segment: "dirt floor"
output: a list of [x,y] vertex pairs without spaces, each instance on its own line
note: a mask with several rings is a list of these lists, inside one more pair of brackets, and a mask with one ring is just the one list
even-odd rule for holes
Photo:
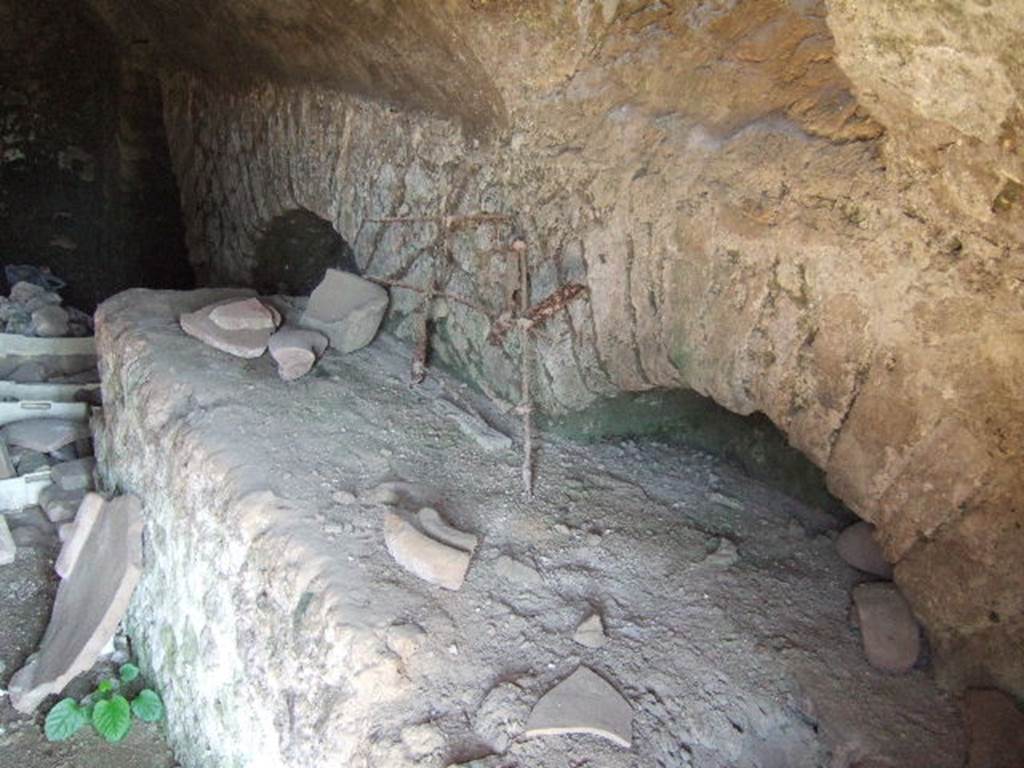
[[[9,518],[13,533],[19,544],[16,561],[0,568],[0,682],[5,686],[12,675],[35,649],[47,625],[58,580],[53,570],[58,544],[55,530],[35,508]],[[162,726],[135,723],[126,740],[116,745],[107,744],[90,729],[84,729],[67,742],[51,743],[45,739],[42,727],[45,713],[56,697],[45,703],[35,717],[21,715],[12,708],[4,690],[0,696],[0,768],[163,768],[176,765],[164,738]],[[93,673],[83,676],[72,684],[71,693],[85,695],[103,670],[98,669]]]

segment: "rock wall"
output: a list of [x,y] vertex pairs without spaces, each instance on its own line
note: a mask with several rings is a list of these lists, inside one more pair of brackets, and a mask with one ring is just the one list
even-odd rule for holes
[[184,248],[182,221],[161,118],[160,87],[141,41],[120,45],[87,4],[81,2],[1,0],[0,13],[0,114],[4,123],[0,147],[0,263],[46,265],[70,284],[64,295],[70,304],[91,310],[98,301],[126,287],[143,283],[164,287],[187,287],[192,279]]
[[[198,50],[219,44],[259,62],[283,44],[232,2],[241,42],[218,39],[237,30],[206,25],[193,60],[166,58],[165,116],[195,264],[214,282],[250,282],[263,234],[280,215],[306,209],[334,225],[366,273],[425,285],[435,268],[442,285],[500,313],[515,291],[514,270],[502,250],[515,230],[529,242],[534,301],[567,279],[582,281],[591,292],[547,325],[538,345],[540,400],[551,412],[577,409],[620,391],[690,387],[740,414],[763,412],[826,473],[831,490],[878,527],[898,580],[927,626],[949,684],[994,683],[1024,693],[1024,672],[1016,649],[1024,632],[1024,511],[1020,509],[1024,423],[1024,262],[1016,184],[1020,73],[1007,31],[1017,12],[972,5],[967,28],[936,12],[929,23],[949,33],[940,41],[911,30],[913,15],[895,3],[721,2],[613,2],[472,3],[431,8],[416,55],[436,62],[421,70],[485,95],[486,110],[469,115],[461,99],[411,98],[398,88],[364,89],[319,67],[245,83]],[[488,346],[486,319],[452,303],[434,325],[442,357],[502,398],[516,398],[516,350]],[[464,226],[441,244],[435,224],[380,224],[377,217],[466,215],[480,210],[509,214],[515,226]],[[392,83],[409,64],[401,55],[383,64],[370,45],[339,59],[338,73],[381,70],[375,82]],[[315,48],[345,4],[323,2],[288,19]],[[398,3],[379,45],[401,43],[415,3]],[[418,296],[397,291],[390,324],[408,335]],[[960,77],[926,76],[948,48]],[[144,3],[129,19],[103,2],[114,25],[146,24]],[[886,73],[909,60],[895,80]]]

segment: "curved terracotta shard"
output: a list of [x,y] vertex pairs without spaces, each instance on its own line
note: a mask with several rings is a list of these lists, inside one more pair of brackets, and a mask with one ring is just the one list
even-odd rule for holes
[[91,493],[88,500],[96,506],[90,516],[84,508],[71,538],[65,545],[65,551],[73,544],[77,545],[77,554],[58,590],[49,624],[35,658],[13,676],[9,688],[12,706],[21,713],[32,713],[48,695],[61,692],[74,677],[91,668],[99,654],[113,637],[141,574],[142,562],[142,528],[141,505],[137,498],[125,496],[104,504],[100,498]]
[[384,516],[384,533],[386,546],[393,557],[402,567],[424,580],[447,589],[455,591],[461,588],[470,564],[470,553],[434,540],[419,530],[408,520],[393,512],[386,512]]
[[286,381],[294,380],[306,374],[326,350],[328,342],[326,337],[317,331],[289,328],[283,328],[270,337],[268,347],[271,355],[277,364],[280,377]]
[[417,520],[422,530],[430,537],[440,542],[472,554],[478,543],[478,539],[475,535],[461,531],[449,525],[442,519],[437,511],[430,507],[425,507],[417,512]]
[[632,709],[629,703],[603,678],[588,668],[581,666],[567,678],[546,693],[535,705],[526,724],[525,735],[529,737],[577,733],[597,735],[626,748],[631,746]]

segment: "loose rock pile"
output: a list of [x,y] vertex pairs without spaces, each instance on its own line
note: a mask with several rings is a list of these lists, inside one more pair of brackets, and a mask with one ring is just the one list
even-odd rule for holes
[[836,547],[840,557],[850,565],[865,573],[887,580],[859,584],[853,591],[853,606],[852,619],[859,628],[866,657],[875,668],[891,674],[904,674],[913,668],[919,658],[921,648],[920,629],[908,603],[891,579],[893,572],[874,536],[874,526],[862,521],[849,526],[837,538]]
[[[32,269],[33,273],[50,287],[23,280],[11,282],[10,294],[6,297],[0,296],[0,329],[5,333],[49,338],[64,337],[83,337],[92,335],[93,325],[91,316],[73,307],[62,307],[62,300],[57,290],[65,284],[47,273]],[[26,267],[7,267],[8,277],[19,275],[19,270],[26,271]]]
[[278,366],[278,373],[283,380],[290,381],[300,378],[310,371],[329,345],[344,354],[356,351],[369,344],[377,333],[388,305],[388,295],[385,289],[354,274],[328,269],[320,285],[315,289],[300,322],[301,328],[282,325],[282,315],[270,301],[254,297],[224,300],[180,316],[181,327],[188,334],[221,351],[246,359],[259,358],[268,350]]

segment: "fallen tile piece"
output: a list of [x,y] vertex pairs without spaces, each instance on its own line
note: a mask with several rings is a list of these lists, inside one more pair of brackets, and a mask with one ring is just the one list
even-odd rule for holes
[[591,734],[605,738],[621,746],[630,748],[633,712],[630,704],[603,678],[588,668],[580,666],[576,671],[545,694],[534,707],[526,724],[526,737],[578,733]]
[[578,626],[574,634],[573,639],[575,642],[586,647],[596,649],[604,646],[607,642],[607,636],[605,635],[603,623],[599,614],[594,613],[582,621]]
[[185,332],[214,348],[235,356],[248,359],[260,357],[266,350],[273,328],[231,330],[225,329],[214,323],[210,316],[217,307],[237,301],[237,299],[229,299],[209,305],[194,312],[182,314],[178,321]]
[[209,315],[211,321],[222,329],[231,331],[246,330],[268,330],[272,331],[280,325],[281,318],[277,310],[254,297],[245,299],[233,300],[215,305]]
[[389,299],[387,291],[381,286],[352,273],[328,268],[323,280],[312,293],[300,323],[305,328],[323,332],[328,338],[331,346],[343,354],[353,352],[369,344],[376,334],[386,311]]
[[[65,541],[55,564],[55,572],[62,578],[67,578],[75,567],[87,540],[87,536],[77,537],[73,536]],[[90,529],[96,524],[98,517],[103,511],[105,501],[103,497],[95,493],[88,493],[83,498],[75,514],[74,519],[76,528],[80,527],[84,530]]]
[[35,310],[31,314],[33,330],[38,337],[63,337],[68,335],[69,329],[69,322],[68,313],[58,305],[51,304]]
[[853,591],[853,598],[865,653],[870,664],[879,670],[895,674],[903,674],[910,670],[917,660],[920,650],[919,628],[907,602],[894,584],[887,582],[859,584]]
[[402,567],[427,582],[455,591],[461,588],[470,562],[470,555],[464,551],[438,542],[421,532],[409,521],[398,514],[389,511],[384,514],[384,533],[386,546],[393,557]]
[[417,520],[423,532],[432,538],[440,542],[472,554],[475,550],[479,540],[475,535],[461,531],[449,525],[442,519],[437,511],[430,507],[425,507],[417,512]]
[[18,421],[7,425],[0,430],[0,434],[9,446],[18,446],[43,453],[51,453],[90,434],[88,425],[83,422],[60,418],[41,418]]
[[881,548],[874,537],[875,527],[869,523],[861,521],[845,528],[836,540],[836,548],[839,555],[846,563],[859,570],[891,580],[893,573],[892,566],[885,558]]
[[972,689],[967,691],[963,703],[963,710],[968,742],[968,753],[967,768],[1020,768],[1024,763],[1024,714],[1011,697],[1001,691],[993,689]]
[[359,493],[359,499],[366,502],[400,507],[413,511],[426,507],[433,507],[439,505],[442,500],[441,492],[436,488],[427,484],[399,480],[383,482],[372,488]]
[[54,483],[63,491],[78,491],[91,490],[94,484],[93,475],[96,464],[95,457],[86,457],[56,464],[51,467],[51,477]]
[[16,557],[16,545],[9,529],[6,517],[0,513],[0,566],[9,564],[14,562]]
[[279,376],[287,382],[300,378],[308,372],[326,349],[328,342],[327,338],[320,332],[306,329],[282,328],[269,338],[269,352],[277,364]]
[[98,655],[114,635],[141,574],[142,560],[142,528],[141,505],[137,498],[125,496],[104,504],[102,513],[96,515],[92,525],[79,524],[67,546],[77,542],[82,550],[73,568],[58,589],[50,621],[37,654],[10,680],[9,691],[13,707],[24,714],[32,713],[47,696],[61,692],[74,677],[92,667]]

